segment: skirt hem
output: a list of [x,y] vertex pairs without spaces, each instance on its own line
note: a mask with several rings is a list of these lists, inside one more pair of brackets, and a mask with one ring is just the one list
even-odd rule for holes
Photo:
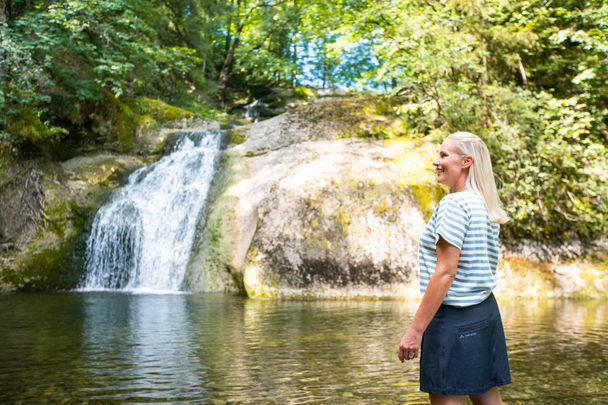
[[492,388],[507,385],[511,383],[511,379],[503,381],[493,382],[489,384],[483,388],[479,389],[461,389],[441,388],[425,387],[421,386],[420,389],[422,391],[430,394],[441,395],[477,395],[482,394],[486,392]]

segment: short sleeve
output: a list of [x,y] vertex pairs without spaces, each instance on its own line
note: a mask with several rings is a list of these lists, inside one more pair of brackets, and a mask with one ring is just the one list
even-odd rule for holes
[[469,227],[470,218],[462,206],[452,199],[443,199],[439,205],[437,213],[435,233],[435,245],[439,240],[439,236],[443,237],[447,242],[462,250],[463,245],[466,233]]

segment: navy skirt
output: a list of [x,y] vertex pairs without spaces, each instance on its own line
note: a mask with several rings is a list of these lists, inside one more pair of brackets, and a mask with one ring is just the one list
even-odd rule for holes
[[504,385],[511,382],[504,331],[498,307],[492,293],[488,298],[481,303],[463,308],[446,305],[442,305],[424,333],[421,351],[420,380],[420,390],[432,394],[455,395],[472,395],[484,393],[493,387]]

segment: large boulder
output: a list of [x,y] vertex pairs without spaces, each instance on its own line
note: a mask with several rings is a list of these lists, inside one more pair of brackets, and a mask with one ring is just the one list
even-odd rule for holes
[[[231,136],[233,144],[223,152],[217,177],[212,187],[205,222],[200,231],[187,274],[187,288],[193,291],[241,291],[252,297],[326,297],[351,296],[397,297],[418,296],[417,263],[418,238],[425,223],[445,191],[435,184],[432,162],[436,149],[428,137],[411,136],[398,119],[382,113],[383,101],[379,99],[343,99],[326,101],[294,110],[271,119],[235,129]],[[499,286],[497,292],[506,297],[604,297],[608,286],[608,277],[605,245],[591,255],[592,247],[568,248],[563,244],[520,241],[518,246],[503,247],[503,259],[498,268]]]
[[416,292],[417,236],[422,230],[425,219],[443,193],[433,182],[432,163],[433,144],[408,139],[388,140],[359,139],[351,136],[376,121],[376,117],[359,113],[369,101],[333,100],[303,108],[238,130],[244,142],[225,151],[208,212],[208,218],[190,266],[188,285],[193,291],[206,291],[226,288],[220,281],[228,270],[232,286],[243,288],[249,296],[396,296]]

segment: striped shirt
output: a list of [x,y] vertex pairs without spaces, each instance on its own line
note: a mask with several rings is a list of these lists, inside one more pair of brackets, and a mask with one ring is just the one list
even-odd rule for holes
[[465,191],[449,194],[442,199],[427,225],[420,239],[419,255],[420,271],[420,291],[424,294],[431,276],[435,270],[437,261],[436,246],[440,235],[449,243],[461,250],[456,275],[443,303],[454,306],[463,307],[474,305],[486,299],[496,285],[496,269],[499,257],[499,247],[498,243],[499,225],[490,222],[483,199],[475,192]]

